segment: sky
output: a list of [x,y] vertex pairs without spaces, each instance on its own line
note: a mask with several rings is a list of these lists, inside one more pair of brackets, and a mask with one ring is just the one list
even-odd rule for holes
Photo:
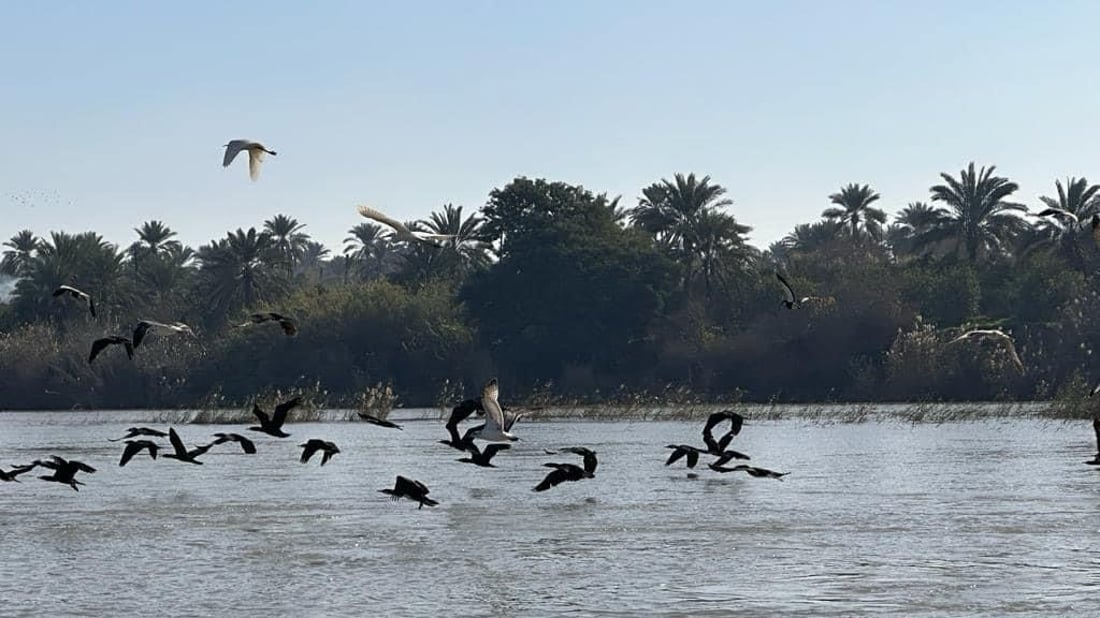
[[[1100,79],[1096,79],[1100,2],[981,1],[690,1],[613,0],[338,2],[112,2],[0,2],[0,234],[5,240],[20,230],[96,231],[124,247],[137,238],[132,230],[146,220],[161,219],[193,247],[282,213],[301,220],[310,234],[338,252],[349,228],[361,222],[354,205],[365,202],[403,220],[420,219],[447,203],[479,209],[491,190],[521,176],[569,182],[635,203],[643,187],[679,172],[706,175],[727,188],[736,219],[753,227],[749,241],[763,248],[828,208],[828,196],[847,183],[868,183],[883,196],[878,204],[891,214],[913,201],[926,200],[941,171],[956,175],[969,161],[991,166],[1020,185],[1017,201],[1033,205],[1065,176],[1100,176]],[[234,137],[259,140],[280,154],[266,161],[258,183],[249,182],[245,158],[223,170],[221,146]]]

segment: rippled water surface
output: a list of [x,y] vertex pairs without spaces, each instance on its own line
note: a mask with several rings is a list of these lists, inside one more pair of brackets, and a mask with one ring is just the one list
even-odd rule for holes
[[[229,444],[213,448],[202,467],[140,456],[123,469],[116,466],[122,444],[106,442],[143,417],[138,413],[0,413],[0,466],[56,454],[98,467],[80,492],[23,475],[24,482],[0,484],[0,616],[207,615],[403,616],[682,615],[845,616],[882,614],[916,616],[1095,615],[1100,605],[1100,472],[1081,463],[1097,450],[1089,423],[1018,421],[916,425],[889,422],[840,425],[787,421],[748,424],[733,446],[752,455],[754,464],[792,473],[782,482],[699,469],[693,480],[681,466],[663,467],[669,442],[700,443],[700,422],[521,422],[515,430],[524,440],[497,457],[498,470],[455,463],[459,453],[433,441],[445,436],[441,421],[417,419],[398,432],[355,422],[288,425],[292,438],[280,440],[256,434],[259,454],[246,457]],[[573,455],[546,455],[542,449],[579,444],[598,450],[601,462],[595,480],[565,484],[538,495],[530,490],[543,477],[543,462],[576,460]],[[422,480],[442,504],[418,511],[412,502],[391,503],[376,490],[392,485],[396,473]],[[334,440],[343,451],[324,467],[298,464],[298,443],[311,436]],[[177,428],[189,445],[235,427],[184,425]]]

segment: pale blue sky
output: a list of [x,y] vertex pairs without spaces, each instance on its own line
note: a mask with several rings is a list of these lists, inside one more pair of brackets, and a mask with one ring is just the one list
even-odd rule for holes
[[[402,219],[420,219],[447,201],[479,208],[490,190],[520,175],[577,183],[635,202],[643,186],[677,172],[708,174],[728,188],[737,219],[754,227],[750,240],[763,247],[827,208],[827,196],[847,182],[869,183],[883,195],[881,205],[892,213],[910,201],[925,200],[940,171],[955,173],[970,160],[993,165],[1021,185],[1020,200],[1032,204],[1065,175],[1099,176],[1100,82],[1097,78],[1099,2],[981,2],[489,1],[446,2],[5,2],[0,5],[0,237],[22,230],[94,230],[127,245],[140,221],[161,218],[193,246],[282,212],[301,219],[315,237],[338,251],[347,229],[361,221],[353,205],[368,202]],[[243,160],[221,169],[222,144],[236,137],[258,139],[277,151],[253,185]]]

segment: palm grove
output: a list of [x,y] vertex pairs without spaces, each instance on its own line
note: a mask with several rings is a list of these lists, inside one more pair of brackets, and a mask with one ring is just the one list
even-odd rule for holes
[[[312,387],[331,406],[351,405],[373,384],[391,384],[406,405],[425,405],[474,391],[488,376],[497,375],[517,401],[534,393],[592,401],[744,398],[753,401],[1026,399],[1051,396],[1061,387],[1091,378],[1092,352],[1100,340],[1096,287],[1088,276],[1100,263],[1087,221],[1100,207],[1099,187],[1077,178],[1058,181],[1040,206],[1062,207],[1082,220],[1028,217],[1025,206],[1012,201],[1019,187],[990,168],[970,165],[955,175],[944,173],[925,201],[910,203],[889,220],[878,194],[868,185],[848,184],[831,195],[820,220],[799,226],[764,251],[746,242],[751,228],[734,217],[726,189],[709,178],[678,174],[645,187],[633,208],[579,186],[521,177],[493,191],[478,213],[447,205],[414,228],[458,237],[443,248],[393,242],[381,227],[364,221],[351,228],[339,253],[311,240],[304,224],[282,215],[193,249],[180,244],[167,224],[152,220],[139,226],[133,244],[123,250],[94,233],[20,232],[4,244],[2,272],[15,285],[8,303],[0,305],[0,393],[6,408],[191,407],[211,400],[240,404],[262,390]],[[200,332],[199,339],[160,339],[146,344],[132,362],[117,354],[87,364],[87,346],[93,338],[130,329],[138,319],[188,322]],[[945,344],[965,326],[1000,327],[1013,333],[1027,371],[1014,371],[1002,349]],[[298,319],[301,334],[289,339],[266,329],[234,329],[251,310],[275,310]],[[49,295],[62,282],[94,292],[100,317]],[[801,292],[821,300],[789,312],[781,307],[777,269]]]

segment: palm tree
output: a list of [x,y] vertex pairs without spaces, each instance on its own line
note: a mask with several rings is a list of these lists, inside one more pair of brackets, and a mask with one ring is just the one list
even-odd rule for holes
[[285,291],[285,282],[272,267],[277,250],[271,236],[251,228],[246,232],[241,229],[230,233],[225,238],[199,248],[197,256],[200,265],[201,287],[209,302],[210,316],[223,316],[233,311],[254,306],[261,302],[273,300]]
[[319,242],[310,240],[304,245],[299,264],[302,272],[310,273],[317,272],[317,281],[320,282],[324,277],[324,270],[326,263],[326,259],[331,253],[329,249]]
[[136,259],[140,256],[153,255],[158,255],[172,247],[180,247],[179,241],[173,239],[177,234],[160,221],[153,220],[143,223],[140,227],[133,230],[138,234],[139,240],[131,245],[129,250],[132,258]]
[[890,225],[886,232],[887,242],[896,256],[916,253],[918,249],[917,239],[930,230],[941,224],[948,215],[947,210],[931,206],[924,202],[911,202],[896,215],[894,224]]
[[41,241],[31,230],[22,230],[2,245],[10,249],[4,251],[0,266],[0,273],[15,277],[21,277],[25,275],[33,261],[34,255]]
[[271,219],[264,222],[264,232],[273,238],[274,254],[289,275],[300,258],[309,239],[309,235],[301,231],[306,226],[295,219],[279,213]]
[[475,213],[464,219],[462,215],[463,207],[445,203],[442,211],[431,212],[430,219],[418,222],[418,226],[431,233],[456,236],[453,240],[446,243],[445,255],[450,252],[457,253],[462,271],[466,272],[488,266],[490,262],[490,254],[491,246],[483,232],[483,219]]
[[[686,177],[677,173],[672,182],[664,179],[645,188],[637,206],[629,212],[633,224],[652,235],[659,246],[673,258],[682,263],[685,269],[684,288],[688,289],[699,273],[702,245],[715,240],[703,238],[715,229],[704,230],[714,222],[708,218],[720,208],[733,204],[731,200],[723,197],[727,190],[719,185],[710,183],[709,175],[697,180],[693,173]],[[732,225],[723,223],[721,229],[733,236],[723,241],[735,244],[745,243],[744,235],[752,228],[737,224],[734,220]]]
[[705,295],[709,297],[716,282],[726,285],[734,273],[745,273],[757,260],[760,253],[744,241],[744,235],[751,231],[750,227],[737,222],[733,216],[718,211],[704,211],[696,221],[696,238],[700,265],[699,270],[703,279]]
[[111,307],[130,307],[133,303],[134,297],[124,278],[124,255],[117,247],[93,232],[70,234],[63,232],[51,232],[50,239],[39,242],[35,253],[15,289],[15,310],[20,317],[28,320],[49,316],[74,315],[61,303],[55,302],[51,295],[59,284],[71,284],[90,292],[96,296],[97,307],[101,310]]
[[344,239],[345,246],[343,252],[346,258],[345,263],[345,280],[353,264],[362,278],[370,279],[383,276],[392,271],[397,255],[396,251],[387,234],[376,224],[364,222],[358,224],[349,230],[350,236]]
[[821,215],[826,219],[835,220],[850,227],[850,234],[853,239],[859,239],[861,230],[866,231],[871,238],[876,240],[882,237],[883,226],[886,221],[886,215],[884,211],[870,205],[881,197],[867,185],[860,185],[853,183],[843,186],[840,192],[829,196],[830,202],[839,206],[826,209]]
[[983,167],[976,172],[974,163],[970,162],[957,179],[946,173],[940,173],[945,183],[931,187],[932,200],[945,203],[948,207],[948,212],[939,223],[918,238],[918,245],[923,246],[930,243],[945,242],[970,260],[975,261],[979,256],[1005,252],[1012,238],[1026,226],[1025,222],[1013,213],[1027,211],[1023,205],[1007,201],[1008,197],[1018,190],[1018,185],[1004,177],[994,176],[995,166]]
[[1056,180],[1057,199],[1045,195],[1038,198],[1048,207],[1057,208],[1071,212],[1081,220],[1085,219],[1097,211],[1100,204],[1100,185],[1089,185],[1085,177],[1080,178],[1068,177],[1064,186],[1060,181]]
[[786,249],[785,254],[798,253],[811,253],[822,250],[832,242],[847,234],[847,228],[837,220],[825,219],[816,222],[799,224],[781,241]]
[[[1070,224],[1058,217],[1042,217],[1037,221],[1034,229],[1020,238],[1017,244],[1021,252],[1027,252],[1044,249],[1056,249],[1077,268],[1086,268],[1085,258],[1079,242],[1085,234],[1082,226]],[[1064,186],[1061,181],[1056,180],[1057,198],[1043,195],[1039,199],[1047,207],[1068,211],[1076,216],[1080,222],[1086,221],[1094,214],[1100,212],[1100,185],[1089,185],[1086,178],[1068,177]]]

